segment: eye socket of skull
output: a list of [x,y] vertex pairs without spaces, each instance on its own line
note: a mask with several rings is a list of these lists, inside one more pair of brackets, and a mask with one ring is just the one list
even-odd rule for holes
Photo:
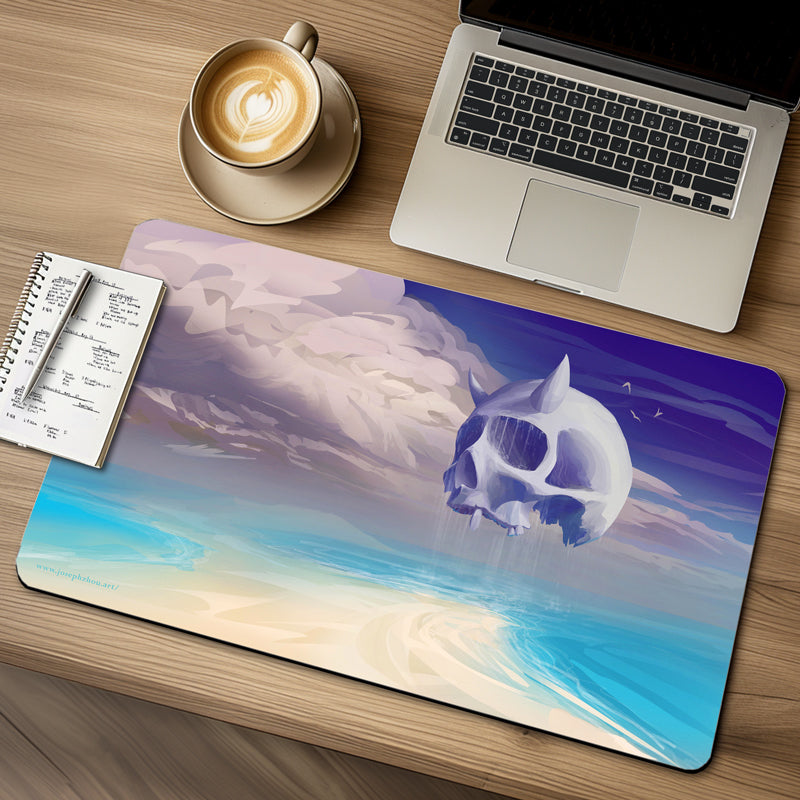
[[547,437],[545,433],[532,424],[524,420],[500,415],[492,420],[489,430],[490,440],[503,459],[514,468],[531,471],[537,469],[542,462],[547,452]]
[[482,434],[487,422],[487,418],[483,416],[477,415],[471,417],[459,428],[456,439],[454,460],[458,460],[464,451],[478,440]]

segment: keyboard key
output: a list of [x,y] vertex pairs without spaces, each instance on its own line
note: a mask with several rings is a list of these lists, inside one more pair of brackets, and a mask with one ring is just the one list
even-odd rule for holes
[[728,166],[738,169],[742,167],[744,160],[744,156],[740,153],[732,151],[726,151],[724,159],[724,163]]
[[483,83],[487,82],[490,74],[490,69],[476,64],[472,68],[470,72],[470,79]]
[[574,125],[570,138],[575,141],[582,143],[589,143],[592,133],[590,129]]
[[516,141],[519,133],[519,128],[513,125],[508,124],[504,124],[499,127],[498,136],[502,139],[512,141]]
[[661,182],[656,182],[653,191],[653,195],[661,199],[668,200],[672,197],[673,191],[673,187],[667,183]]
[[576,82],[572,80],[562,77],[558,77],[555,85],[568,90],[576,89]]
[[697,123],[699,120],[699,115],[686,111],[681,111],[679,114],[679,118],[684,121],[691,123]]
[[671,198],[673,202],[688,206],[690,205],[691,201],[689,197],[684,195],[678,194],[673,194],[672,198]]
[[534,97],[545,97],[547,90],[547,86],[544,82],[530,81],[527,92],[530,95]]
[[460,128],[454,128],[450,135],[450,141],[456,144],[462,145],[466,145],[469,143],[470,135],[470,131]]
[[625,106],[617,102],[607,102],[604,113],[613,119],[621,119],[625,110]]
[[702,129],[699,137],[700,141],[708,145],[717,145],[720,136],[719,131],[709,128]]
[[554,153],[537,150],[534,152],[533,163],[540,166],[564,172],[568,174],[600,182],[620,188],[626,188],[630,177],[626,174],[585,161],[580,161]]
[[564,103],[567,95],[567,90],[558,86],[551,86],[548,90],[547,95],[547,99],[557,103]]
[[525,145],[533,147],[536,143],[538,137],[537,133],[528,129],[524,129],[519,132],[518,138],[518,142]]
[[663,166],[655,166],[653,174],[654,179],[658,182],[670,183],[672,180],[673,171],[671,168]]
[[716,163],[722,163],[725,157],[726,153],[722,148],[709,146],[706,150],[705,157],[708,161]]
[[555,151],[559,140],[555,137],[548,134],[544,134],[539,137],[538,146],[539,150]]
[[569,120],[572,114],[572,110],[569,106],[565,105],[555,105],[552,110],[551,115],[554,119],[565,121]]
[[666,149],[654,147],[651,147],[648,152],[647,159],[655,164],[662,165],[666,164],[670,155]]
[[562,138],[568,138],[572,130],[572,126],[568,123],[560,121],[556,121],[553,125],[551,132],[556,136]]
[[516,111],[514,115],[513,122],[517,125],[521,127],[530,127],[533,120],[533,116],[530,112]]
[[591,120],[591,115],[586,111],[574,110],[569,120],[575,125],[583,127],[588,127]]
[[487,150],[489,145],[490,139],[489,135],[478,133],[473,133],[470,138],[469,145],[476,149]]
[[654,187],[654,181],[635,175],[631,179],[629,186],[630,190],[643,194],[651,194]]
[[687,161],[687,156],[677,153],[670,153],[666,162],[668,166],[674,169],[683,170],[685,169]]
[[474,63],[480,65],[488,67],[494,66],[494,59],[484,56],[480,55],[476,55],[474,59]]
[[596,149],[590,146],[586,145],[578,145],[576,152],[576,157],[584,161],[594,161],[596,153]]
[[629,138],[634,141],[641,142],[646,142],[649,132],[647,128],[640,126],[632,126],[629,131]]
[[748,144],[748,139],[727,133],[723,133],[720,138],[719,143],[720,147],[742,153],[746,152]]
[[550,115],[553,108],[553,104],[547,100],[537,99],[532,103],[532,109],[534,113],[546,116]]
[[460,110],[481,116],[492,117],[495,107],[493,103],[478,98],[465,96],[460,105]]
[[510,63],[501,61],[497,61],[494,66],[496,70],[499,70],[508,73],[514,73],[515,69],[515,65]]
[[514,98],[514,93],[508,89],[502,88],[496,88],[493,99],[495,103],[506,106],[511,106]]
[[466,95],[488,100],[492,100],[495,91],[493,87],[486,84],[479,83],[474,81],[471,81],[466,84],[465,91]]
[[634,124],[639,125],[643,118],[643,110],[629,106],[625,111],[623,115],[623,119],[628,122]]
[[685,172],[677,171],[673,174],[672,184],[681,188],[687,188],[691,185],[692,177],[689,173]]
[[641,160],[637,160],[634,166],[633,173],[639,176],[649,178],[653,175],[654,165],[649,162]]
[[718,181],[714,181],[702,176],[695,176],[692,182],[692,189],[716,197],[729,200],[733,198],[735,187],[729,184]]
[[513,107],[499,105],[496,106],[493,118],[501,122],[511,122],[515,113]]
[[622,137],[626,137],[628,133],[629,127],[628,123],[618,119],[613,119],[609,127],[609,132],[613,135]]
[[593,115],[590,123],[590,127],[595,130],[603,132],[607,132],[611,121],[607,118],[596,114]]
[[610,149],[616,153],[622,154],[627,153],[629,143],[626,139],[619,137],[611,137],[610,145],[609,149]]
[[687,144],[686,151],[687,155],[691,157],[703,158],[706,150],[706,145],[697,141],[692,141]]
[[532,147],[523,145],[519,143],[515,143],[510,145],[508,153],[509,157],[521,161],[530,162],[534,152]]
[[605,150],[601,150],[597,152],[595,159],[596,163],[603,166],[612,167],[614,163],[615,158],[615,154],[609,151]]
[[496,70],[491,71],[488,83],[494,86],[506,87],[508,83],[509,77],[507,73]]
[[685,122],[682,127],[681,131],[681,135],[688,139],[698,139],[700,134],[700,129],[699,125],[693,124]]
[[512,104],[514,108],[526,111],[529,111],[533,105],[535,99],[530,96],[523,94],[518,94],[514,96]]
[[455,126],[458,127],[487,134],[492,136],[496,134],[499,128],[500,123],[496,121],[465,112],[459,112],[456,118]]
[[598,96],[605,100],[609,100],[614,101],[617,99],[617,94],[612,91],[604,89],[598,89]]
[[696,175],[702,175],[705,171],[706,163],[700,159],[692,158],[687,159],[686,171]]
[[517,75],[510,78],[508,87],[511,91],[518,92],[526,92],[529,82],[527,78]]
[[669,151],[683,153],[687,146],[687,141],[681,137],[673,135],[670,135],[666,146]]
[[663,120],[663,118],[658,114],[650,112],[644,114],[642,122],[642,125],[647,128],[660,130]]
[[551,75],[547,73],[537,72],[536,79],[541,82],[547,84],[554,84],[556,80],[555,76]]
[[580,109],[583,108],[586,101],[586,98],[584,94],[572,91],[568,93],[566,100],[566,105],[571,107]]
[[[529,127],[539,132],[550,133],[553,123],[552,119],[542,116],[536,116],[529,125],[524,125],[524,127]],[[525,115],[526,117],[531,115]]]
[[620,154],[616,157],[614,165],[615,169],[621,170],[625,172],[632,172],[634,164],[634,160],[628,156]]
[[596,147],[607,150],[610,144],[611,138],[608,134],[595,131],[591,135],[591,144]]
[[729,214],[729,209],[725,206],[712,204],[710,208],[711,212],[726,216]]
[[601,114],[605,106],[605,101],[598,97],[590,97],[585,104],[585,108],[588,112],[593,113]]
[[576,142],[564,139],[559,140],[556,148],[556,152],[566,156],[575,156],[578,146]]
[[498,155],[506,155],[509,147],[509,141],[505,140],[506,139],[492,138],[489,149],[491,153]]
[[728,123],[720,123],[720,130],[725,133],[733,134],[735,135],[739,133],[739,127],[735,125]]
[[710,207],[712,198],[709,195],[698,193],[694,195],[692,200],[691,205],[696,208],[703,210],[708,210]]

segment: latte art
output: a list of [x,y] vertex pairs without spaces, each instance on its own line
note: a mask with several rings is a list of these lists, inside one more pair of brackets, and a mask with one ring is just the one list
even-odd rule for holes
[[200,117],[204,133],[211,145],[227,158],[246,163],[257,163],[277,160],[293,151],[303,142],[314,123],[315,109],[313,86],[301,67],[291,58],[283,53],[271,50],[250,50],[233,57],[219,68],[203,92]]

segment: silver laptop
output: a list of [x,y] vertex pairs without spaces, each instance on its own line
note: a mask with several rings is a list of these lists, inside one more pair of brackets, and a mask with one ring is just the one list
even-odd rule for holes
[[800,100],[800,60],[796,32],[782,4],[769,0],[734,13],[729,5],[698,0],[661,3],[606,0],[536,3],[519,0],[460,0],[460,24],[452,35],[393,220],[390,237],[397,244],[717,331],[728,332],[735,326],[791,114]]

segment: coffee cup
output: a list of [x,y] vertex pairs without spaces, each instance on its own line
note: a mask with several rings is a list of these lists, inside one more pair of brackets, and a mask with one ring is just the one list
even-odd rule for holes
[[276,174],[295,167],[311,150],[320,128],[322,97],[320,82],[312,63],[318,41],[317,31],[310,24],[301,21],[293,24],[282,41],[268,38],[248,38],[231,43],[214,54],[203,66],[194,81],[189,102],[189,117],[196,136],[204,148],[218,159],[234,168]]

